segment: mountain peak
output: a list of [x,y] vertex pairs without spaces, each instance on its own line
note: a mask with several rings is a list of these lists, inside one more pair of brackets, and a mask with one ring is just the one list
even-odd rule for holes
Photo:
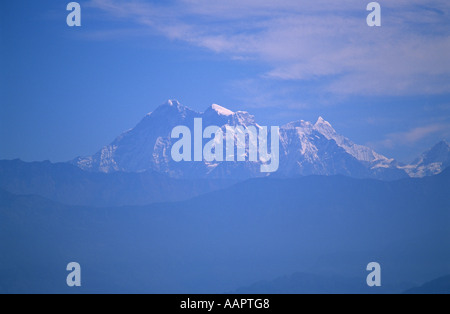
[[320,115],[315,125],[318,126],[323,125],[327,125],[327,126],[331,127],[331,124],[327,121],[321,116]]
[[[198,114],[186,106],[182,104],[176,100],[170,99],[164,103],[160,105],[152,112],[148,113],[140,123],[136,127],[138,128],[143,126],[146,127],[148,126],[148,122],[153,120],[157,121],[162,120],[168,122],[166,121],[170,121],[179,123],[187,117],[197,116]],[[160,121],[159,126],[165,124],[161,121]]]
[[178,100],[170,99],[165,103],[164,102],[163,106],[171,106],[169,107],[177,106],[181,106],[181,104]]
[[337,134],[337,133],[330,123],[320,116],[314,126],[315,129],[327,137],[327,138],[331,138],[335,139],[335,137]]
[[158,112],[159,113],[163,112],[163,115],[166,115],[168,111],[173,113],[176,112],[180,113],[185,112],[188,108],[180,103],[179,101],[172,99],[170,99],[164,103],[157,108],[154,112],[154,113]]
[[435,148],[440,147],[450,147],[450,144],[445,140],[443,140],[441,141],[434,146]]
[[228,109],[216,104],[214,104],[209,108],[211,109],[218,113],[219,115],[226,116],[231,116],[235,114],[234,112]]
[[408,171],[409,175],[415,177],[420,177],[438,174],[450,166],[450,145],[446,140],[442,140],[442,141],[438,143],[429,150],[422,154],[422,156],[415,160],[412,165],[412,169]]
[[432,148],[430,150],[423,154],[423,158],[422,156],[423,161],[434,162],[443,162],[447,161],[450,157],[450,146],[447,141],[443,140],[442,140]]
[[445,140],[442,140],[434,146],[427,152],[426,151],[425,155],[427,154],[439,152],[444,152],[448,153],[450,151],[450,147],[449,143]]

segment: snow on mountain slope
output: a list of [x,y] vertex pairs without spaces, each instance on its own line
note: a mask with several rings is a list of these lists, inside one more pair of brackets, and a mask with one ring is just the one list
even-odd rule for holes
[[329,122],[325,121],[321,116],[315,124],[314,129],[323,135],[328,139],[333,140],[348,153],[360,161],[366,162],[383,161],[389,161],[389,159],[377,153],[368,147],[355,144],[347,138],[343,136],[338,134]]
[[450,144],[445,141],[441,141],[436,145],[413,162],[412,165],[405,166],[404,168],[411,177],[421,177],[435,175],[440,173],[447,168],[450,167]]
[[177,126],[186,126],[193,131],[194,118],[203,118],[203,127],[214,125],[222,127],[229,126],[257,126],[252,116],[246,112],[238,112],[234,113],[227,109],[216,105],[211,106],[203,113],[195,112],[173,100],[169,100],[143,119],[136,127],[120,135],[113,143],[103,148],[94,156],[80,157],[73,162],[81,168],[90,171],[113,172],[117,171],[132,172],[141,172],[150,170],[164,173],[176,178],[185,177],[189,178],[208,177],[215,177],[219,178],[226,177],[254,177],[258,166],[250,163],[229,163],[183,162],[177,163],[171,159],[171,147],[178,139],[171,139],[171,131]]
[[320,116],[314,127],[314,128],[328,139],[335,141],[339,147],[343,148],[346,152],[355,158],[369,168],[372,175],[373,176],[380,179],[386,179],[390,180],[398,178],[405,177],[405,171],[399,168],[399,163],[393,159],[388,158],[376,152],[372,149],[368,147],[356,144],[349,139],[337,133],[330,123],[326,121],[321,117]]
[[215,110],[218,114],[226,116],[231,116],[235,113],[223,107],[216,104],[213,104],[211,107],[211,109]]
[[[379,155],[369,148],[355,144],[343,136],[338,134],[333,128],[330,123],[320,117],[316,124],[304,121],[292,122],[282,127],[280,131],[282,150],[285,154],[281,156],[279,174],[286,176],[295,175],[345,175],[360,178],[383,178],[394,179],[406,177],[406,173],[394,167],[388,165],[389,161],[386,157]],[[383,162],[388,164],[381,174],[375,165]]]
[[[248,144],[246,154],[247,162],[174,162],[171,157],[171,147],[177,140],[171,139],[170,135],[174,127],[182,125],[193,130],[194,118],[203,118],[203,128],[213,125],[221,127],[224,131],[227,126],[235,127],[239,126],[260,128],[251,114],[241,111],[234,112],[215,104],[206,109],[203,113],[194,111],[174,100],[170,100],[144,118],[136,127],[122,134],[111,144],[102,148],[99,152],[92,156],[78,158],[71,162],[87,171],[114,172],[118,171],[131,172],[156,171],[177,178],[248,178],[264,176],[260,171],[261,162],[248,162]],[[396,161],[383,156],[367,147],[355,144],[347,138],[337,133],[330,123],[320,117],[315,124],[303,121],[289,123],[280,128],[280,168],[274,175],[280,176],[311,175],[344,175],[360,178],[376,178],[389,180],[407,177],[405,169],[400,169]]]
[[162,105],[153,112],[145,117],[136,127],[122,134],[111,144],[102,148],[98,153],[93,156],[80,158],[76,159],[76,163],[81,169],[88,170],[106,172],[122,171],[131,172],[140,172],[148,170],[154,170],[164,172],[168,172],[167,164],[170,159],[170,150],[168,150],[170,143],[170,134],[173,128],[179,125],[190,125],[199,114],[182,105],[176,101],[169,100],[166,104]]

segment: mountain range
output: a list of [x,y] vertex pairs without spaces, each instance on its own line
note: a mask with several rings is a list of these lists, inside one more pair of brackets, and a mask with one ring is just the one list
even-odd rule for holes
[[[215,125],[224,129],[228,126],[260,127],[253,115],[242,111],[233,112],[218,105],[212,105],[203,112],[196,112],[174,100],[170,100],[158,108],[154,112],[147,114],[137,126],[119,136],[111,143],[92,156],[75,158],[71,163],[86,171],[110,173],[115,172],[143,172],[150,171],[165,174],[173,178],[196,178],[245,179],[265,176],[260,171],[260,162],[233,162],[174,162],[171,157],[171,148],[175,141],[170,135],[174,127],[182,125],[193,130],[194,118],[202,118],[204,127]],[[386,157],[365,146],[356,144],[336,131],[329,122],[320,117],[316,123],[304,121],[295,121],[280,127],[280,166],[277,172],[271,175],[279,177],[287,177],[313,175],[344,175],[356,178],[374,178],[384,180],[394,180],[409,177],[420,177],[438,174],[450,165],[450,145],[444,141],[438,144],[410,165],[402,164],[391,158]]]
[[[194,118],[203,118],[204,125],[260,127],[253,116],[246,112],[234,112],[214,104],[204,112],[195,112],[175,101],[169,101],[146,116],[140,123],[94,155],[63,163],[10,161],[0,160],[0,293],[222,293],[228,291],[239,293],[396,293],[437,292],[448,291],[448,277],[442,277],[450,273],[449,185],[450,181],[449,144],[443,141],[406,166],[341,136],[323,117],[315,123],[303,121],[292,122],[280,127],[280,171],[268,176],[260,174],[258,162],[174,162],[169,154],[174,141],[169,137],[174,126],[185,125],[192,129]],[[383,265],[383,288],[374,290],[366,286],[366,264],[373,260]],[[83,286],[76,290],[67,288],[65,267],[69,261],[79,262],[83,268]]]

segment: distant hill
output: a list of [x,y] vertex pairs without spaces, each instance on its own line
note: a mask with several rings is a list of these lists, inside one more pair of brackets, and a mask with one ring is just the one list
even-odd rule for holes
[[191,180],[173,179],[159,173],[153,172],[131,173],[117,172],[109,174],[101,173],[95,173],[83,171],[77,167],[66,163],[37,162],[29,163],[18,160],[6,161],[0,161],[0,188],[15,194],[28,194],[39,195],[55,201],[70,205],[101,206],[144,205],[159,202],[165,202],[185,200],[209,192],[227,187],[236,182],[235,180],[209,180],[205,179]]
[[230,293],[235,294],[331,294],[335,293],[356,294],[372,294],[399,293],[407,286],[411,286],[411,284],[401,284],[397,286],[368,287],[365,281],[358,277],[348,278],[337,275],[330,275],[328,274],[322,275],[302,273],[295,273],[294,275],[281,277],[271,281],[265,281],[254,284],[250,286],[241,288]]
[[[365,268],[369,262],[376,261],[382,265],[383,286],[396,288],[403,282],[423,282],[450,273],[450,228],[450,200],[448,193],[450,174],[448,170],[436,176],[419,179],[408,179],[392,182],[353,179],[339,176],[331,177],[318,176],[289,179],[254,179],[186,201],[154,204],[141,207],[111,207],[99,208],[62,205],[38,196],[17,196],[4,191],[0,194],[0,286],[7,292],[73,292],[65,286],[65,266],[72,261],[78,262],[83,266],[84,286],[77,292],[200,293],[220,293],[250,286],[254,283],[296,273],[329,275],[347,282],[356,278],[364,283],[367,275]],[[338,282],[327,291],[334,294],[349,290]],[[279,285],[286,292],[309,288]]]
[[429,282],[417,288],[413,288],[406,291],[405,294],[450,294],[450,275],[448,276],[444,276]]

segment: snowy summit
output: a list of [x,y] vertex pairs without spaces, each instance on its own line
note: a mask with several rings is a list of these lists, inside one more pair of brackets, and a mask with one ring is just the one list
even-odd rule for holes
[[214,104],[210,107],[220,115],[226,116],[230,116],[234,115],[234,112],[219,105],[215,104]]

